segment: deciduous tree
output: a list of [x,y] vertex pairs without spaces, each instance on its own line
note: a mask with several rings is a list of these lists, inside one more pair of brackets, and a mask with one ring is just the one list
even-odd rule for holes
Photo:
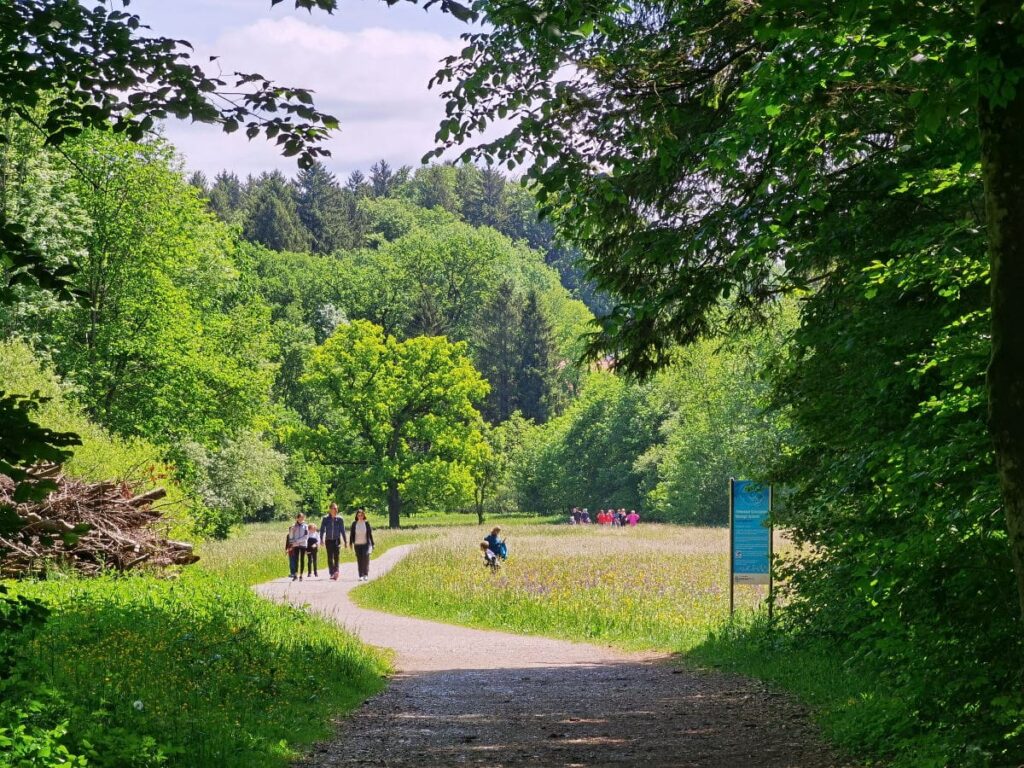
[[468,465],[476,444],[482,440],[480,415],[474,406],[486,395],[487,385],[468,359],[465,345],[440,338],[416,337],[401,342],[370,322],[357,320],[339,327],[325,343],[315,351],[303,381],[322,399],[322,424],[310,435],[325,464],[334,468],[339,485],[358,498],[386,501],[391,528],[399,528],[407,491],[414,491],[413,503],[428,501],[431,486],[445,494],[445,488],[462,485],[459,477],[468,477]]

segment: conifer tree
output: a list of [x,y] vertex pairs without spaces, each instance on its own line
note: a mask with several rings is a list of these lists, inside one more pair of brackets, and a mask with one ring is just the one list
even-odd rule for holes
[[263,174],[249,186],[246,216],[243,225],[243,234],[248,241],[260,243],[274,251],[307,251],[310,246],[310,234],[299,217],[295,198],[290,184],[279,171]]
[[209,187],[206,175],[201,171],[196,171],[191,174],[188,180],[189,184],[199,190],[204,196],[208,196],[209,192]]
[[345,185],[345,190],[351,193],[358,199],[372,195],[372,187],[362,172],[357,169],[350,174]]
[[208,196],[208,205],[211,211],[225,222],[231,222],[235,220],[243,206],[244,198],[243,186],[238,176],[234,172],[222,171],[215,176],[213,184],[210,188]]
[[395,182],[396,176],[389,163],[386,160],[382,159],[370,167],[370,182],[374,197],[389,197]]
[[477,340],[475,346],[475,362],[477,367],[489,381],[491,388],[481,410],[487,420],[494,424],[505,422],[519,406],[518,388],[521,363],[521,335],[523,319],[523,299],[509,280],[502,283],[481,309],[478,322]]
[[523,308],[521,332],[519,343],[518,406],[524,417],[542,423],[546,421],[552,411],[552,384],[554,377],[554,366],[555,346],[552,326],[539,304],[537,292],[530,290]]
[[334,175],[321,162],[315,162],[307,169],[300,171],[295,181],[296,199],[298,215],[311,237],[312,251],[319,253],[329,254],[348,246],[351,240],[351,235],[347,201]]

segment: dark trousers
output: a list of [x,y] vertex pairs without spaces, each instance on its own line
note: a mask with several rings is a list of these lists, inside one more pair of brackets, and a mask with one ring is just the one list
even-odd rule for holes
[[340,545],[340,540],[326,540],[325,543],[329,573],[332,577],[339,569]]
[[317,546],[312,548],[307,548],[306,552],[307,560],[307,575],[318,575],[317,565],[318,555],[318,550]]
[[370,559],[369,550],[369,544],[363,545],[354,545],[354,548],[357,561],[358,577],[368,576]]
[[289,552],[290,575],[293,577],[301,575],[304,567],[304,560],[306,551],[304,547],[292,547]]

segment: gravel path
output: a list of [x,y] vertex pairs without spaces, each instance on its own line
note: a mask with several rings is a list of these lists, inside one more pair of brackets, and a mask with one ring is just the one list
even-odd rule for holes
[[[339,724],[336,739],[318,745],[299,765],[314,768],[353,766],[400,768],[439,768],[464,765],[493,767],[626,766],[697,768],[824,768],[843,765],[821,742],[805,713],[787,698],[754,681],[675,666],[666,656],[648,653],[628,653],[607,647],[459,627],[359,608],[347,595],[358,584],[354,564],[344,564],[339,582],[319,578],[296,583],[284,578],[256,587],[266,597],[302,605],[331,618],[370,644],[394,650],[397,673],[389,687]],[[411,546],[393,548],[371,563],[373,578],[381,576],[411,550]]]

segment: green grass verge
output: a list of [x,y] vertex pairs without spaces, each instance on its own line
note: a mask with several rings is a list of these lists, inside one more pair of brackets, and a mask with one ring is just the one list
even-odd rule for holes
[[[65,730],[59,741],[73,754],[87,756],[89,766],[153,766],[267,768],[287,765],[305,746],[328,735],[331,717],[350,710],[384,686],[390,667],[385,658],[327,620],[258,597],[249,585],[281,574],[281,554],[265,550],[261,541],[280,543],[279,525],[248,529],[234,540],[209,546],[202,566],[192,566],[174,580],[141,575],[87,579],[56,575],[43,582],[7,583],[12,592],[40,599],[52,610],[47,622],[16,649],[15,677],[33,684],[21,690],[52,690],[35,712],[29,699],[9,710],[35,730],[61,727]],[[64,765],[33,756],[32,766]],[[234,563],[211,556],[234,552]],[[0,721],[0,744],[4,738],[4,724]]]
[[336,626],[299,610],[261,600],[248,586],[194,569],[175,581],[144,576],[89,579],[69,578],[16,586],[16,591],[43,600],[53,611],[48,621],[20,651],[16,668],[21,678],[41,680],[59,695],[62,716],[68,720],[69,750],[90,756],[90,765],[236,766],[248,768],[285,765],[299,747],[328,734],[329,715],[351,709],[382,686],[389,667],[384,659]]

